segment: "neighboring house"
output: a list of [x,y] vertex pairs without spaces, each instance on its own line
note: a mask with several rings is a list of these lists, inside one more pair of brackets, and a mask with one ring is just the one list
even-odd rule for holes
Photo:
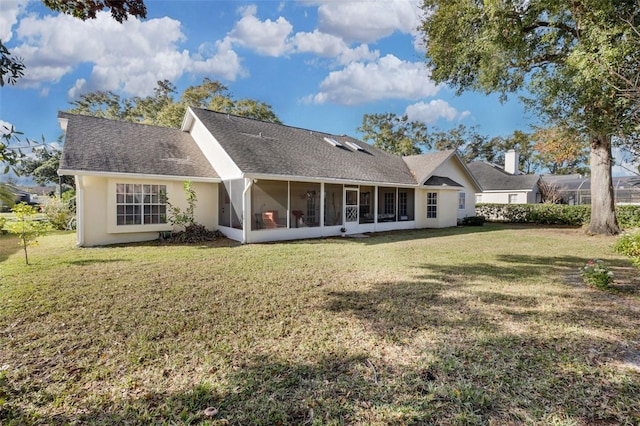
[[468,168],[478,181],[482,187],[482,191],[476,194],[476,203],[516,204],[537,203],[541,202],[538,184],[540,177],[536,175],[521,174],[518,170],[518,155],[515,151],[511,150],[505,154],[505,166],[503,167],[484,161],[476,161],[468,164]]
[[[9,184],[3,184],[8,188],[9,192],[14,195],[14,203],[17,204],[23,202],[28,204],[32,204],[31,194],[13,185]],[[10,206],[5,205],[0,199],[0,211],[10,211]]]
[[347,234],[405,229],[455,226],[459,218],[475,215],[474,194],[483,190],[454,150],[407,157],[396,156],[347,136],[339,136],[194,108],[187,110],[181,130],[64,113],[58,115],[66,136],[59,174],[74,175],[76,180],[78,245],[87,246],[157,239],[159,232],[173,230],[167,219],[167,208],[163,193],[174,206],[187,208],[182,183],[190,179],[197,194],[196,221],[211,229],[218,229],[228,237],[246,243],[322,237],[339,235],[344,227]]

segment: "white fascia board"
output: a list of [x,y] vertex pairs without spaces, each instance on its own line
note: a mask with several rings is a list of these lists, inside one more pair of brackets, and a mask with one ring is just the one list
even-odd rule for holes
[[511,190],[484,190],[481,192],[477,192],[480,193],[509,193],[524,192],[524,193],[534,191],[531,189],[515,189]]
[[188,107],[188,108],[183,119],[181,126],[181,130],[184,132],[189,132],[192,126],[195,119],[194,115],[191,109],[191,107]]
[[67,118],[63,118],[59,117],[58,120],[59,125],[62,131],[66,134],[67,127],[68,123],[69,120]]
[[419,186],[415,184],[405,184],[389,182],[378,182],[355,180],[320,177],[297,176],[270,174],[263,174],[245,173],[242,177],[250,179],[258,179],[300,182],[309,182],[352,185],[373,186],[403,187],[406,188],[416,188]]
[[223,182],[220,178],[207,178],[201,177],[181,176],[150,174],[128,173],[99,172],[97,171],[84,171],[64,169],[59,169],[57,172],[59,176],[67,175],[80,176],[92,176],[110,178],[139,179],[150,180],[182,181],[188,180],[194,182],[217,183]]
[[434,190],[455,191],[457,192],[464,191],[464,187],[455,186],[439,185],[435,186],[429,185],[424,185],[420,188],[436,191]]

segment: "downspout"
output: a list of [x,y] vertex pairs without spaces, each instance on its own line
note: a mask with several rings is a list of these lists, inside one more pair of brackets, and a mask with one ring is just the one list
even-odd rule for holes
[[83,176],[75,176],[76,188],[76,243],[78,247],[83,247],[85,243],[84,216],[84,185]]
[[248,201],[247,196],[253,185],[254,179],[248,178],[250,179],[245,178],[245,187],[243,191],[243,217],[245,218],[243,221],[243,231],[242,244],[247,244],[248,238],[249,228],[251,224],[251,218],[252,216],[250,211],[251,203]]

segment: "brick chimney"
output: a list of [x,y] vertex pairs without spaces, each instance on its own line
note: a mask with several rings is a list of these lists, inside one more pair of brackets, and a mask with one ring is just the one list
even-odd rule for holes
[[519,155],[515,150],[511,149],[506,152],[505,157],[505,165],[504,170],[508,173],[513,174],[511,175],[516,175],[520,174],[518,169],[519,161]]

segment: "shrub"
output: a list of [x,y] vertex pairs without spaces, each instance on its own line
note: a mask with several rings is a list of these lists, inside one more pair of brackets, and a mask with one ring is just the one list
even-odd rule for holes
[[588,261],[586,265],[581,270],[581,274],[585,283],[600,289],[605,290],[609,289],[611,284],[613,281],[613,274],[602,260],[597,259]]
[[[476,204],[476,214],[484,216],[488,220],[515,223],[527,223],[574,226],[581,226],[589,223],[591,209],[589,205],[543,204]],[[617,205],[616,213],[620,227],[625,229],[640,228],[640,205]]]
[[581,226],[590,220],[590,206],[586,205],[535,204],[478,204],[476,208],[476,214],[483,216],[492,221],[501,221],[513,223],[528,223],[554,225]]
[[8,220],[4,217],[0,217],[0,235],[4,235],[7,231],[4,228],[5,225],[7,221]]
[[640,205],[621,205],[616,207],[616,214],[618,219],[619,225],[623,228],[627,229],[640,228]]
[[75,199],[62,199],[55,197],[48,197],[41,205],[41,209],[51,224],[56,229],[61,230],[70,229],[75,215]]
[[462,226],[483,226],[483,225],[485,221],[485,217],[483,216],[468,216],[463,218],[458,222]]
[[614,250],[619,253],[627,256],[631,257],[633,261],[636,265],[640,266],[640,230],[636,230],[635,232],[627,233],[623,233],[617,240],[614,246]]

